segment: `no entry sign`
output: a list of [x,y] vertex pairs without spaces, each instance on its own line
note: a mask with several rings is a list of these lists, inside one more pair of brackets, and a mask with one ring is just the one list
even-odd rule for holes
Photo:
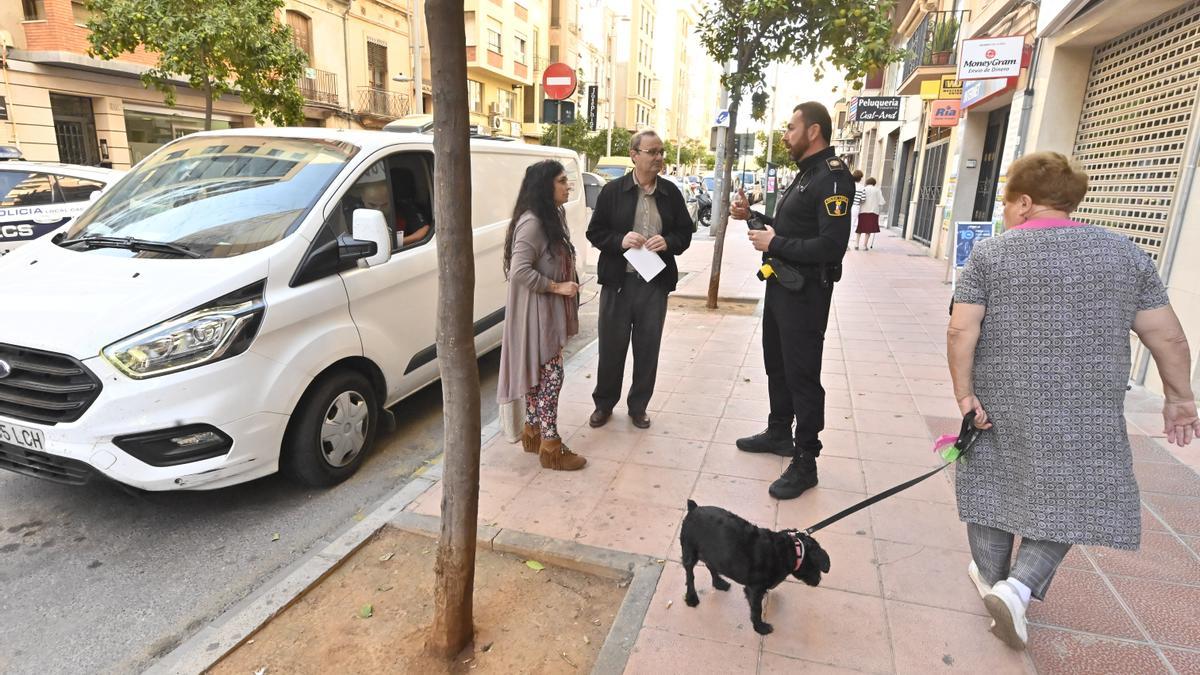
[[577,86],[577,76],[571,67],[564,63],[559,62],[549,65],[543,73],[542,84],[546,97],[553,100],[563,100],[573,95]]

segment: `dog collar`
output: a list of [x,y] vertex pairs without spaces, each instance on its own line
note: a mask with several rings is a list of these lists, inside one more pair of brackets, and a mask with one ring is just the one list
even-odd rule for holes
[[796,562],[793,572],[800,570],[805,553],[805,547],[803,542],[795,531],[791,533],[796,552]]

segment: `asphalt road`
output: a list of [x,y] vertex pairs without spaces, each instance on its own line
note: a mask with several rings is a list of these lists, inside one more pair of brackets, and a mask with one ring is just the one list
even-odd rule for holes
[[[301,489],[276,475],[227,489],[205,492],[137,493],[99,480],[83,487],[63,486],[0,471],[0,673],[127,673],[140,671],[284,569],[353,526],[356,514],[366,513],[408,482],[414,471],[441,452],[442,424],[441,389],[434,385],[396,406],[398,430],[381,439],[356,476],[331,490]],[[480,358],[483,424],[497,417],[495,395],[499,350]],[[586,302],[597,289],[594,283],[582,287],[581,334],[567,347],[568,356],[594,340],[597,302]]]

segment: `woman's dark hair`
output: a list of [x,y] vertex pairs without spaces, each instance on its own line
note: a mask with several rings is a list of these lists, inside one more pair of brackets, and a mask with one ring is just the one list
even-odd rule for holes
[[555,202],[555,180],[566,171],[562,163],[554,160],[544,160],[528,167],[519,191],[512,218],[507,230],[503,259],[503,267],[506,278],[509,273],[514,235],[518,221],[526,212],[530,212],[539,220],[548,244],[548,251],[554,251],[559,248],[569,248],[569,237],[563,212]]
[[866,179],[865,184],[871,186],[877,185],[877,181],[874,177],[870,177]]

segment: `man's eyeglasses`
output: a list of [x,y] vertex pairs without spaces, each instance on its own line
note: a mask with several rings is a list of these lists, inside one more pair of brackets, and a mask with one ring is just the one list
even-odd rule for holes
[[635,152],[637,152],[650,155],[654,157],[661,157],[665,156],[665,149],[647,150],[643,150],[639,149]]

